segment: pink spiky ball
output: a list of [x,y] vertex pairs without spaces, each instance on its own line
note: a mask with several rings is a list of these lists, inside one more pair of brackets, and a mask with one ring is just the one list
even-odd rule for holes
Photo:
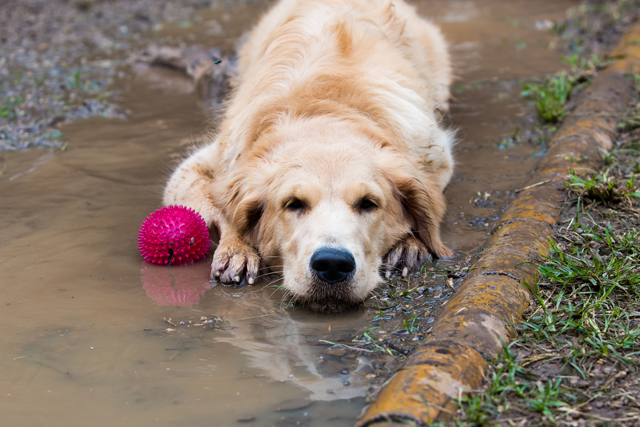
[[191,209],[183,206],[168,206],[157,210],[148,216],[142,224],[138,236],[138,244],[140,252],[144,260],[151,263],[163,265],[181,265],[194,262],[207,256],[210,248],[210,238],[208,229],[204,220],[198,213]]

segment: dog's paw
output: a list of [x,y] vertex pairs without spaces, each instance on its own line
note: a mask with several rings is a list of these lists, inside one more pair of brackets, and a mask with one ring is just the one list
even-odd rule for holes
[[406,276],[411,272],[418,270],[423,264],[431,260],[431,256],[425,245],[416,238],[412,236],[408,237],[398,242],[387,255],[383,263],[383,267],[385,271],[385,276],[388,280],[394,270],[401,270],[402,276]]
[[211,279],[218,280],[225,283],[234,282],[240,283],[244,278],[250,286],[255,282],[258,272],[260,264],[260,258],[256,250],[238,239],[232,239],[230,240],[222,240],[214,253],[211,272]]

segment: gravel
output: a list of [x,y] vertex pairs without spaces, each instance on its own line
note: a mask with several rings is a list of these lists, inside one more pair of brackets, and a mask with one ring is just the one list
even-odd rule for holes
[[0,150],[21,150],[39,147],[64,147],[65,137],[57,128],[60,124],[70,120],[95,116],[114,118],[125,118],[127,113],[117,106],[118,94],[111,89],[130,53],[145,46],[152,40],[162,43],[163,39],[153,38],[154,31],[159,31],[165,22],[189,26],[196,12],[201,9],[227,7],[233,2],[227,1],[183,0],[179,2],[164,0],[3,0],[0,4],[0,15],[4,17],[0,30]]

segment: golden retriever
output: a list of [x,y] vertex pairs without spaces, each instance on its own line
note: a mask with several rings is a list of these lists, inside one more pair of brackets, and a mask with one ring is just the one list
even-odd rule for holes
[[446,44],[438,28],[420,17],[402,0],[281,0],[260,21],[239,54],[239,73],[217,136],[183,162],[172,175],[165,190],[163,203],[189,206],[199,212],[209,226],[216,226],[220,239],[212,264],[212,277],[225,282],[254,282],[262,265],[283,275],[283,286],[297,300],[317,307],[360,303],[396,268],[404,275],[422,265],[431,255],[448,258],[453,253],[441,241],[439,226],[445,212],[444,190],[454,170],[451,150],[453,135],[439,124],[439,112],[448,109],[449,87],[452,77]]

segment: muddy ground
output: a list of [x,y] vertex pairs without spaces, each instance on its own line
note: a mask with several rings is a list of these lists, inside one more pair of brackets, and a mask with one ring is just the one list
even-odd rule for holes
[[[175,46],[189,42],[189,36],[171,35],[171,27],[187,28],[203,22],[195,16],[198,10],[221,8],[239,1],[218,2],[189,0],[179,2],[164,0],[6,0],[0,5],[3,21],[0,31],[0,150],[16,150],[39,147],[62,147],[66,139],[59,129],[59,125],[76,119],[97,116],[111,118],[125,118],[128,112],[118,101],[120,94],[113,90],[114,79],[123,75],[122,67],[133,53],[146,46],[151,39],[160,44]],[[222,24],[211,20],[205,30],[210,36],[219,35],[224,31]]]
[[10,332],[2,338],[0,407],[10,425],[40,424],[63,425],[71,412],[85,425],[144,425],[149,423],[209,425],[213,412],[219,425],[351,425],[365,402],[424,339],[441,303],[453,292],[516,190],[525,185],[556,125],[542,126],[532,103],[520,97],[524,82],[544,81],[544,75],[572,67],[561,58],[575,54],[585,58],[607,51],[638,12],[637,2],[581,3],[577,0],[503,1],[415,1],[420,12],[435,18],[450,42],[459,78],[454,85],[450,125],[458,129],[457,172],[446,193],[449,209],[444,226],[445,241],[457,251],[454,260],[429,264],[407,281],[394,278],[358,311],[321,316],[298,309],[266,282],[253,287],[230,288],[208,283],[206,262],[182,270],[159,268],[141,263],[135,243],[136,230],[147,214],[158,206],[164,181],[174,162],[202,140],[212,110],[198,98],[192,80],[173,70],[138,64],[131,58],[151,44],[176,47],[212,45],[231,56],[237,40],[270,2],[68,1],[3,1],[0,9],[9,25],[0,27],[0,150],[0,222],[3,228],[0,255],[2,322]]

